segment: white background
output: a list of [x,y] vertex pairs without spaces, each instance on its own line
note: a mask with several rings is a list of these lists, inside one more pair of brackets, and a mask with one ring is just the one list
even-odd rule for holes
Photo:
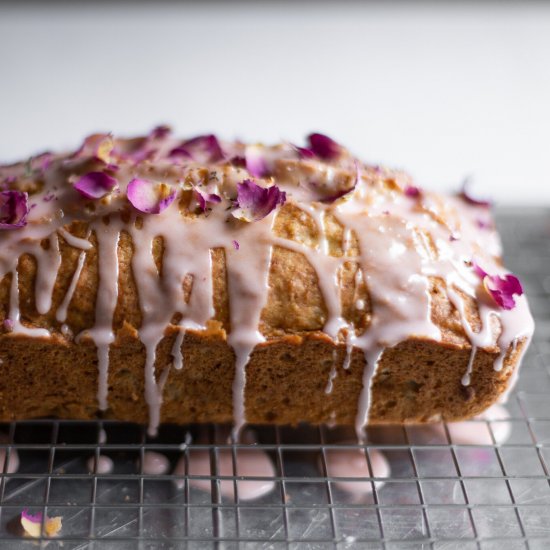
[[0,161],[18,160],[43,149],[77,147],[84,135],[101,129],[123,134],[142,132],[161,122],[171,123],[184,136],[212,130],[221,136],[270,141],[286,138],[299,142],[312,129],[327,133],[367,160],[407,168],[421,185],[446,190],[456,189],[465,175],[473,174],[478,195],[490,195],[505,204],[550,204],[550,5],[542,3],[335,3],[278,4],[232,3],[107,5],[102,3],[0,6]]

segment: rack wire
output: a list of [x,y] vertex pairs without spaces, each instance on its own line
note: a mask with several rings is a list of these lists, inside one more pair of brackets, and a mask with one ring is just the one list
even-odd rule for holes
[[[452,427],[444,426],[440,438],[426,444],[418,439],[418,428],[406,426],[392,428],[392,439],[379,441],[374,431],[371,443],[363,446],[353,443],[335,444],[335,432],[328,427],[257,428],[257,444],[219,444],[225,431],[219,425],[202,428],[202,437],[188,440],[199,428],[191,426],[162,426],[158,439],[150,440],[141,426],[107,421],[90,422],[47,420],[15,422],[0,427],[9,437],[0,447],[6,454],[0,485],[0,549],[48,548],[99,550],[207,548],[272,549],[436,548],[441,549],[544,549],[550,547],[550,214],[541,210],[501,211],[498,219],[506,249],[507,265],[522,277],[537,323],[537,331],[517,385],[506,406],[510,419],[474,420],[487,428],[491,440],[483,445],[465,445],[454,441]],[[344,449],[361,449],[370,467],[374,451],[381,451],[392,465],[390,478],[365,477],[338,477],[330,475],[327,453]],[[256,449],[267,452],[275,468],[272,491],[253,501],[243,500],[239,494],[240,483],[247,480],[266,481],[261,477],[239,475],[237,455]],[[195,475],[187,470],[179,476],[145,474],[141,465],[146,451],[162,452],[170,461],[172,470],[178,460],[200,450],[209,453],[211,475]],[[23,539],[18,520],[23,509],[63,518],[63,529],[57,538]],[[219,457],[228,448],[233,458],[232,475],[219,474]],[[99,455],[112,457],[115,469],[106,475],[97,472]],[[510,438],[500,443],[496,435],[502,421],[511,426]],[[10,456],[17,451],[21,465],[16,473],[7,473]],[[193,480],[208,480],[209,490],[196,488]],[[342,488],[346,482],[365,490],[351,493]],[[94,473],[89,473],[86,463],[91,456],[96,458]],[[221,491],[221,483],[229,479],[234,491]]]

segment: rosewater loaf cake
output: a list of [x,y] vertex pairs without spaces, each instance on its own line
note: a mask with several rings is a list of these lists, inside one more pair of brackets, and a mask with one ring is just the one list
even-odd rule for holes
[[421,189],[404,173],[362,163],[329,137],[312,133],[305,148],[287,143],[272,146],[220,141],[213,134],[179,141],[164,126],[139,139],[119,139],[105,133],[88,137],[77,151],[66,154],[45,153],[18,164],[0,167],[0,421],[49,416],[87,420],[99,416],[148,424],[152,434],[160,422],[233,422],[237,433],[244,423],[327,423],[355,425],[359,436],[368,424],[464,419],[480,413],[509,390],[532,334],[533,322],[519,281],[502,267],[500,245],[487,205],[464,192],[447,198]]

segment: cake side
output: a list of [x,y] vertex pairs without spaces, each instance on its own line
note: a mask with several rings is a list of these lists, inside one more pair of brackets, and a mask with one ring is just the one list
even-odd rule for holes
[[286,144],[274,147],[221,144],[211,136],[181,142],[158,130],[140,140],[114,140],[109,136],[92,136],[75,154],[35,158],[25,166],[0,167],[5,192],[29,193],[24,224],[0,231],[2,276],[0,286],[0,359],[2,363],[0,418],[42,416],[92,418],[100,408],[119,420],[149,421],[153,429],[160,422],[218,421],[295,423],[300,421],[354,423],[359,431],[368,423],[466,418],[486,408],[504,392],[532,333],[532,321],[522,292],[498,284],[511,282],[500,264],[500,246],[486,206],[466,197],[444,198],[420,189],[403,173],[362,164],[330,139],[304,149]]

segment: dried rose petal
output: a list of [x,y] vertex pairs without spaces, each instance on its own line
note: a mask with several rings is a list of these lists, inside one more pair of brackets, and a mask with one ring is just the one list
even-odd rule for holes
[[229,161],[232,166],[239,167],[246,167],[246,161],[245,157],[241,156],[234,156]]
[[417,198],[421,196],[422,192],[420,188],[415,186],[409,185],[407,185],[404,190],[405,195],[408,197],[413,198]]
[[315,154],[312,149],[307,148],[298,146],[293,144],[290,144],[293,148],[298,154],[300,158],[314,158]]
[[238,242],[239,241],[233,240],[232,243],[235,250],[239,250],[240,246]]
[[172,131],[171,127],[167,125],[159,125],[152,130],[149,135],[149,138],[154,139],[163,139],[170,135]]
[[171,158],[185,158],[192,159],[192,156],[190,152],[185,148],[181,146],[173,149],[168,153],[168,157]]
[[311,133],[308,137],[310,148],[317,157],[327,160],[332,160],[340,156],[342,149],[340,145],[327,136],[319,133]]
[[[42,511],[32,515],[27,509],[22,510],[20,522],[23,528],[27,534],[34,538],[39,538],[41,535],[41,527],[43,516]],[[61,517],[56,517],[50,518],[46,516],[44,523],[44,528],[46,536],[54,536],[58,534],[62,527]]]
[[253,177],[262,178],[268,174],[268,167],[263,148],[255,145],[248,145],[245,150],[245,157],[246,167],[248,171]]
[[264,188],[258,185],[251,180],[247,179],[237,184],[237,198],[235,202],[237,209],[232,211],[232,215],[237,218],[246,221],[258,221],[264,218],[274,210],[279,205],[283,205],[286,200],[286,193],[282,191],[276,186],[272,186],[268,188]]
[[90,172],[78,178],[80,179],[74,184],[74,188],[84,197],[90,199],[100,199],[113,191],[117,186],[117,180],[111,176],[103,172]]
[[208,203],[221,203],[221,198],[219,195],[203,191],[197,187],[194,187],[194,191],[197,202],[204,213],[208,207]]
[[6,331],[10,332],[13,331],[15,324],[13,320],[9,319],[5,319],[3,322],[3,325]]
[[[318,202],[327,203],[331,203],[348,194],[354,191],[361,177],[359,165],[360,164],[356,163],[356,176],[354,181],[351,187],[347,189],[343,189],[338,191],[332,195],[320,198]],[[316,187],[316,183],[313,183],[313,186]]]
[[477,206],[486,207],[492,207],[492,201],[485,199],[478,199],[473,197],[470,193],[468,189],[470,185],[471,181],[467,178],[463,183],[459,196],[464,200],[470,204]]
[[481,229],[492,229],[493,227],[492,223],[489,221],[481,219],[477,219],[476,221],[476,225]]
[[108,165],[111,161],[110,156],[114,146],[114,142],[111,134],[99,133],[101,134],[94,134],[86,137],[81,147],[75,152],[74,157],[91,156],[96,158]]
[[503,276],[497,275],[488,275],[486,271],[481,268],[476,262],[472,262],[472,266],[477,275],[482,279],[484,288],[499,306],[507,310],[512,310],[515,306],[514,294],[520,296],[523,294],[523,288],[518,278],[512,274],[507,274]]
[[151,214],[158,214],[164,210],[174,201],[176,194],[176,190],[165,184],[142,179],[135,178],[130,181],[127,190],[127,196],[129,201],[135,208],[141,212]]
[[224,154],[218,140],[215,135],[210,134],[193,138],[182,143],[180,147],[187,151],[195,161],[204,163],[217,162],[224,159]]
[[28,203],[28,195],[24,192],[14,190],[0,191],[0,230],[8,230],[20,228],[26,225],[26,219],[30,209]]

